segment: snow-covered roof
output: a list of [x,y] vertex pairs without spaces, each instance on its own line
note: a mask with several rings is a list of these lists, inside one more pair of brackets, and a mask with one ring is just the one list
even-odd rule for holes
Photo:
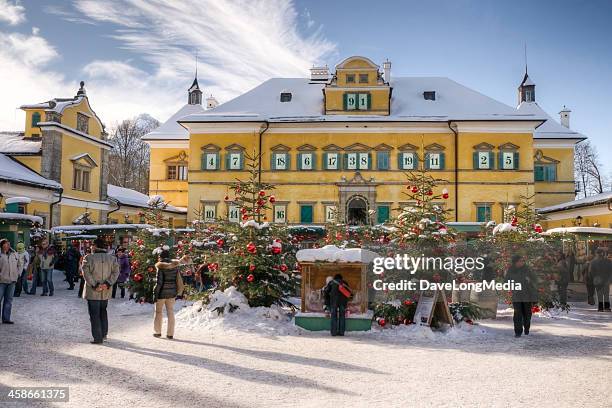
[[368,264],[379,255],[369,250],[360,248],[353,248],[345,249],[332,245],[327,245],[321,248],[303,249],[296,252],[296,259],[300,262],[328,262],[351,263],[364,263]]
[[13,159],[5,155],[0,153],[0,180],[21,184],[25,184],[58,190],[62,188],[61,184],[55,181],[47,179]]
[[[150,197],[147,195],[131,189],[117,186],[116,185],[108,184],[107,191],[108,198],[118,202],[123,205],[132,206],[143,208],[149,208]],[[172,206],[173,205],[168,205],[164,210],[166,211],[180,213],[186,213],[186,209]]]
[[23,132],[16,132],[0,132],[0,153],[15,155],[23,154],[25,155],[36,154],[40,152],[41,148],[41,139],[24,139],[24,135]]
[[60,233],[77,234],[81,234],[86,231],[106,230],[127,229],[149,229],[152,227],[147,224],[92,224],[88,225],[68,225],[52,227],[51,232],[55,234]]
[[43,220],[41,217],[32,215],[13,213],[0,212],[0,219],[11,220],[25,221],[29,221],[34,224],[34,223],[43,224]]
[[165,122],[157,128],[143,137],[143,140],[186,140],[189,138],[188,131],[183,127],[177,123],[178,120],[188,115],[204,113],[205,111],[204,107],[199,104],[186,104],[173,115]]
[[560,227],[558,228],[549,229],[545,233],[546,235],[555,234],[553,233],[561,234],[566,233],[589,234],[597,234],[612,235],[612,228],[590,227]]
[[[196,122],[244,122],[265,120],[272,122],[375,121],[423,122],[457,120],[545,120],[545,115],[529,112],[522,112],[447,78],[441,77],[401,77],[392,79],[391,115],[328,115],[324,113],[323,89],[326,84],[312,83],[306,78],[276,78],[270,79],[251,90],[209,111],[190,115],[178,120],[183,123]],[[290,102],[280,102],[280,94],[283,89],[292,89],[292,98]],[[436,101],[424,100],[423,91],[436,91]]]
[[585,136],[562,125],[545,112],[536,102],[523,102],[517,107],[517,111],[526,114],[531,114],[543,117],[547,120],[534,131],[534,138],[537,139],[585,139]]
[[550,206],[537,209],[539,213],[548,213],[576,208],[598,205],[607,203],[608,201],[612,200],[612,191],[609,191],[598,194],[584,198],[566,202]]
[[49,101],[33,104],[28,104],[20,106],[20,109],[42,109],[51,111],[56,112],[61,114],[64,110],[67,107],[75,105],[81,102],[85,95],[79,95],[72,98],[55,98]]

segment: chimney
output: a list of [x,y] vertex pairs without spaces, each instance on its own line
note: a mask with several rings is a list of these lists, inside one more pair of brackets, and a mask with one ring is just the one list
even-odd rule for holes
[[207,99],[206,97],[206,109],[212,109],[216,108],[219,104],[219,103],[214,96],[210,95]]
[[391,63],[387,58],[383,64],[384,80],[388,83],[390,84],[391,78]]
[[329,79],[329,69],[326,64],[326,66],[322,67],[317,67],[313,66],[310,70],[311,75],[310,82],[313,83],[324,83],[328,81]]
[[561,125],[567,128],[571,127],[570,126],[570,116],[571,110],[564,105],[562,110],[559,112]]

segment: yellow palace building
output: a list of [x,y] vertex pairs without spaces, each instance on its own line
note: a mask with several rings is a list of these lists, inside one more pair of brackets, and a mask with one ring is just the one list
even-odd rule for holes
[[[536,104],[534,84],[526,73],[518,89],[519,107],[510,107],[447,78],[439,77],[391,77],[391,62],[385,61],[382,69],[368,58],[353,56],[339,63],[331,73],[327,67],[312,68],[310,78],[273,78],[219,107],[214,100],[207,104],[210,109],[185,114],[180,111],[163,126],[172,130],[166,135],[159,131],[146,137],[152,151],[150,193],[172,194],[173,202],[188,207],[188,218],[239,220],[235,204],[225,198],[233,181],[246,178],[245,154],[261,154],[261,180],[276,184],[274,208],[266,215],[269,221],[293,224],[318,224],[338,218],[351,224],[380,223],[393,216],[396,208],[410,204],[405,197],[406,179],[404,173],[423,167],[437,178],[445,180],[439,187],[449,190],[450,198],[442,204],[453,210],[456,221],[501,221],[505,207],[519,203],[521,195],[534,196],[538,208],[574,199],[573,160],[574,145],[585,137],[569,129],[569,109],[561,110],[561,123],[556,122]],[[189,101],[201,101],[201,93],[196,81],[189,94]]]
[[[25,113],[25,131],[0,132],[0,211],[39,216],[46,228],[60,225],[87,224],[138,223],[143,221],[139,214],[143,208],[147,208],[149,197],[136,191],[108,184],[108,167],[109,153],[112,146],[108,141],[104,126],[91,106],[82,81],[76,95],[70,98],[55,98],[45,102],[20,106]],[[168,206],[166,215],[173,225],[181,226],[185,224],[185,209]]]

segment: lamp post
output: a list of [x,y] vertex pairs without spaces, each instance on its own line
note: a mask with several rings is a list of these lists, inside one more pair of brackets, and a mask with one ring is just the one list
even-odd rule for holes
[[582,215],[581,217],[580,215],[575,218],[576,224],[576,225],[580,227],[582,223],[582,218],[583,220]]

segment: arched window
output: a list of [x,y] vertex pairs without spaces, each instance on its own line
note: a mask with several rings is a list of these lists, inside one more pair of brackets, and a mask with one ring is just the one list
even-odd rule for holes
[[39,112],[34,112],[32,115],[32,117],[31,126],[34,127],[38,126],[38,124],[41,120],[41,116]]

